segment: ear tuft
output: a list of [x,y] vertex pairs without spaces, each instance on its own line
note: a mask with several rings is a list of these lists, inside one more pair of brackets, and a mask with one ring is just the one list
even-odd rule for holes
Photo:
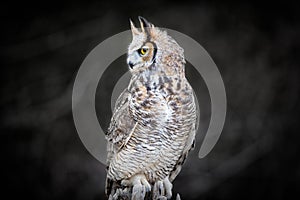
[[145,28],[152,28],[155,26],[153,24],[149,22],[144,18],[140,16],[138,16],[138,20],[139,19],[142,31],[145,32]]
[[139,31],[135,26],[131,19],[129,19],[132,33],[133,37],[134,35],[138,35],[140,32]]

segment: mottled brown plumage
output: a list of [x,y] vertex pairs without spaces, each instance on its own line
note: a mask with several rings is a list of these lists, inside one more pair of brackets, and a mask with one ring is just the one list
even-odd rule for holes
[[[108,131],[107,135],[108,145],[108,157],[107,162],[108,166],[106,192],[110,197],[110,199],[142,199],[151,196],[151,199],[158,199],[160,195],[169,199],[172,195],[172,182],[178,174],[184,161],[194,142],[196,129],[196,107],[193,91],[185,76],[185,63],[183,49],[165,32],[155,27],[144,19],[139,17],[142,31],[140,31],[131,23],[131,28],[133,36],[133,40],[128,49],[128,62],[132,76],[129,85],[118,98]],[[124,196],[127,192],[132,195]],[[158,190],[161,194],[157,195]]]

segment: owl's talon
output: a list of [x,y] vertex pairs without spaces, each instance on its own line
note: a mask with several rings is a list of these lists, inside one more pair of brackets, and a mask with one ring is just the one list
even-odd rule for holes
[[146,189],[145,186],[140,183],[136,184],[133,187],[132,192],[132,196],[131,200],[139,200],[144,199],[146,193]]
[[168,177],[166,177],[163,181],[159,181],[155,182],[153,189],[153,193],[154,197],[153,199],[162,199],[160,198],[165,197],[165,199],[170,199],[172,196],[172,188],[173,186],[171,182],[170,182]]
[[163,199],[161,198],[165,197],[165,192],[164,188],[163,183],[162,181],[159,181],[155,182],[153,189],[153,198],[154,200]]
[[151,186],[147,180],[145,179],[147,178],[141,178],[141,183],[145,186],[146,192],[152,191],[151,190]]
[[139,175],[135,175],[131,177],[132,178],[126,180],[122,180],[121,183],[124,186],[133,186],[133,190],[137,190],[135,191],[141,190],[141,187],[142,185],[145,191],[146,192],[147,192],[151,191],[151,186],[144,175],[138,174]]
[[169,200],[172,196],[172,188],[173,186],[171,182],[170,182],[168,177],[167,177],[163,180],[166,196]]

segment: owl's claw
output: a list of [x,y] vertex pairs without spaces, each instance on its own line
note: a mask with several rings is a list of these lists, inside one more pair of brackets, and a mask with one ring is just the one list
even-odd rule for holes
[[136,184],[133,187],[132,191],[132,195],[131,200],[141,200],[145,198],[146,191],[146,187],[140,183]]
[[166,177],[163,181],[165,189],[166,195],[168,199],[172,197],[172,188],[173,186],[171,182],[170,182],[168,177]]
[[133,190],[142,187],[140,186],[144,186],[146,192],[152,191],[151,190],[151,186],[149,182],[147,180],[145,176],[146,175],[137,174],[139,175],[135,175],[130,178],[131,179],[123,180],[122,179],[121,184],[125,186],[133,186]]
[[153,187],[153,199],[162,199],[162,197],[167,197],[164,199],[170,199],[172,196],[172,188],[173,186],[171,182],[170,182],[168,177],[167,176],[164,180],[155,182],[154,186]]

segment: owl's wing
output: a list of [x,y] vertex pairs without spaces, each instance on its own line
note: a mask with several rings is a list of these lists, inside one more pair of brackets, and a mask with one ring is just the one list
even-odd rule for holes
[[200,118],[199,114],[200,113],[196,111],[199,109],[197,98],[194,92],[193,90],[193,92],[192,101],[189,103],[193,103],[196,102],[196,106],[194,111],[193,112],[196,116],[196,121],[194,125],[191,129],[189,133],[189,136],[187,140],[184,148],[182,153],[172,171],[169,176],[169,180],[172,182],[174,180],[181,170],[182,166],[186,160],[187,157],[189,152],[194,149],[195,145],[195,138],[197,130],[198,130]]
[[128,107],[128,99],[130,95],[127,88],[126,87],[122,93],[121,93],[116,102],[115,105],[112,118],[109,126],[108,131],[106,135],[108,140],[113,139],[112,136],[113,136],[112,134],[116,126],[116,122],[120,116],[120,114],[124,114],[126,113],[121,113],[124,109],[124,108]]
[[[125,146],[126,142],[129,140],[130,136],[133,131],[135,122],[130,116],[128,103],[129,103],[130,94],[127,88],[121,93],[121,94],[117,100],[115,106],[113,114],[108,130],[106,134],[107,144],[107,166],[109,167],[110,163],[113,158],[115,153]],[[106,180],[106,189],[105,191],[107,195],[113,194],[117,183],[107,177]]]
[[136,125],[136,123],[130,115],[129,108],[128,104],[129,104],[130,93],[129,92],[127,88],[121,93],[121,94],[117,100],[116,103],[113,114],[106,136],[107,142],[108,140],[107,149],[108,154],[107,157],[107,164],[109,165],[110,161],[114,154],[114,153],[118,151],[125,146],[133,132]]

